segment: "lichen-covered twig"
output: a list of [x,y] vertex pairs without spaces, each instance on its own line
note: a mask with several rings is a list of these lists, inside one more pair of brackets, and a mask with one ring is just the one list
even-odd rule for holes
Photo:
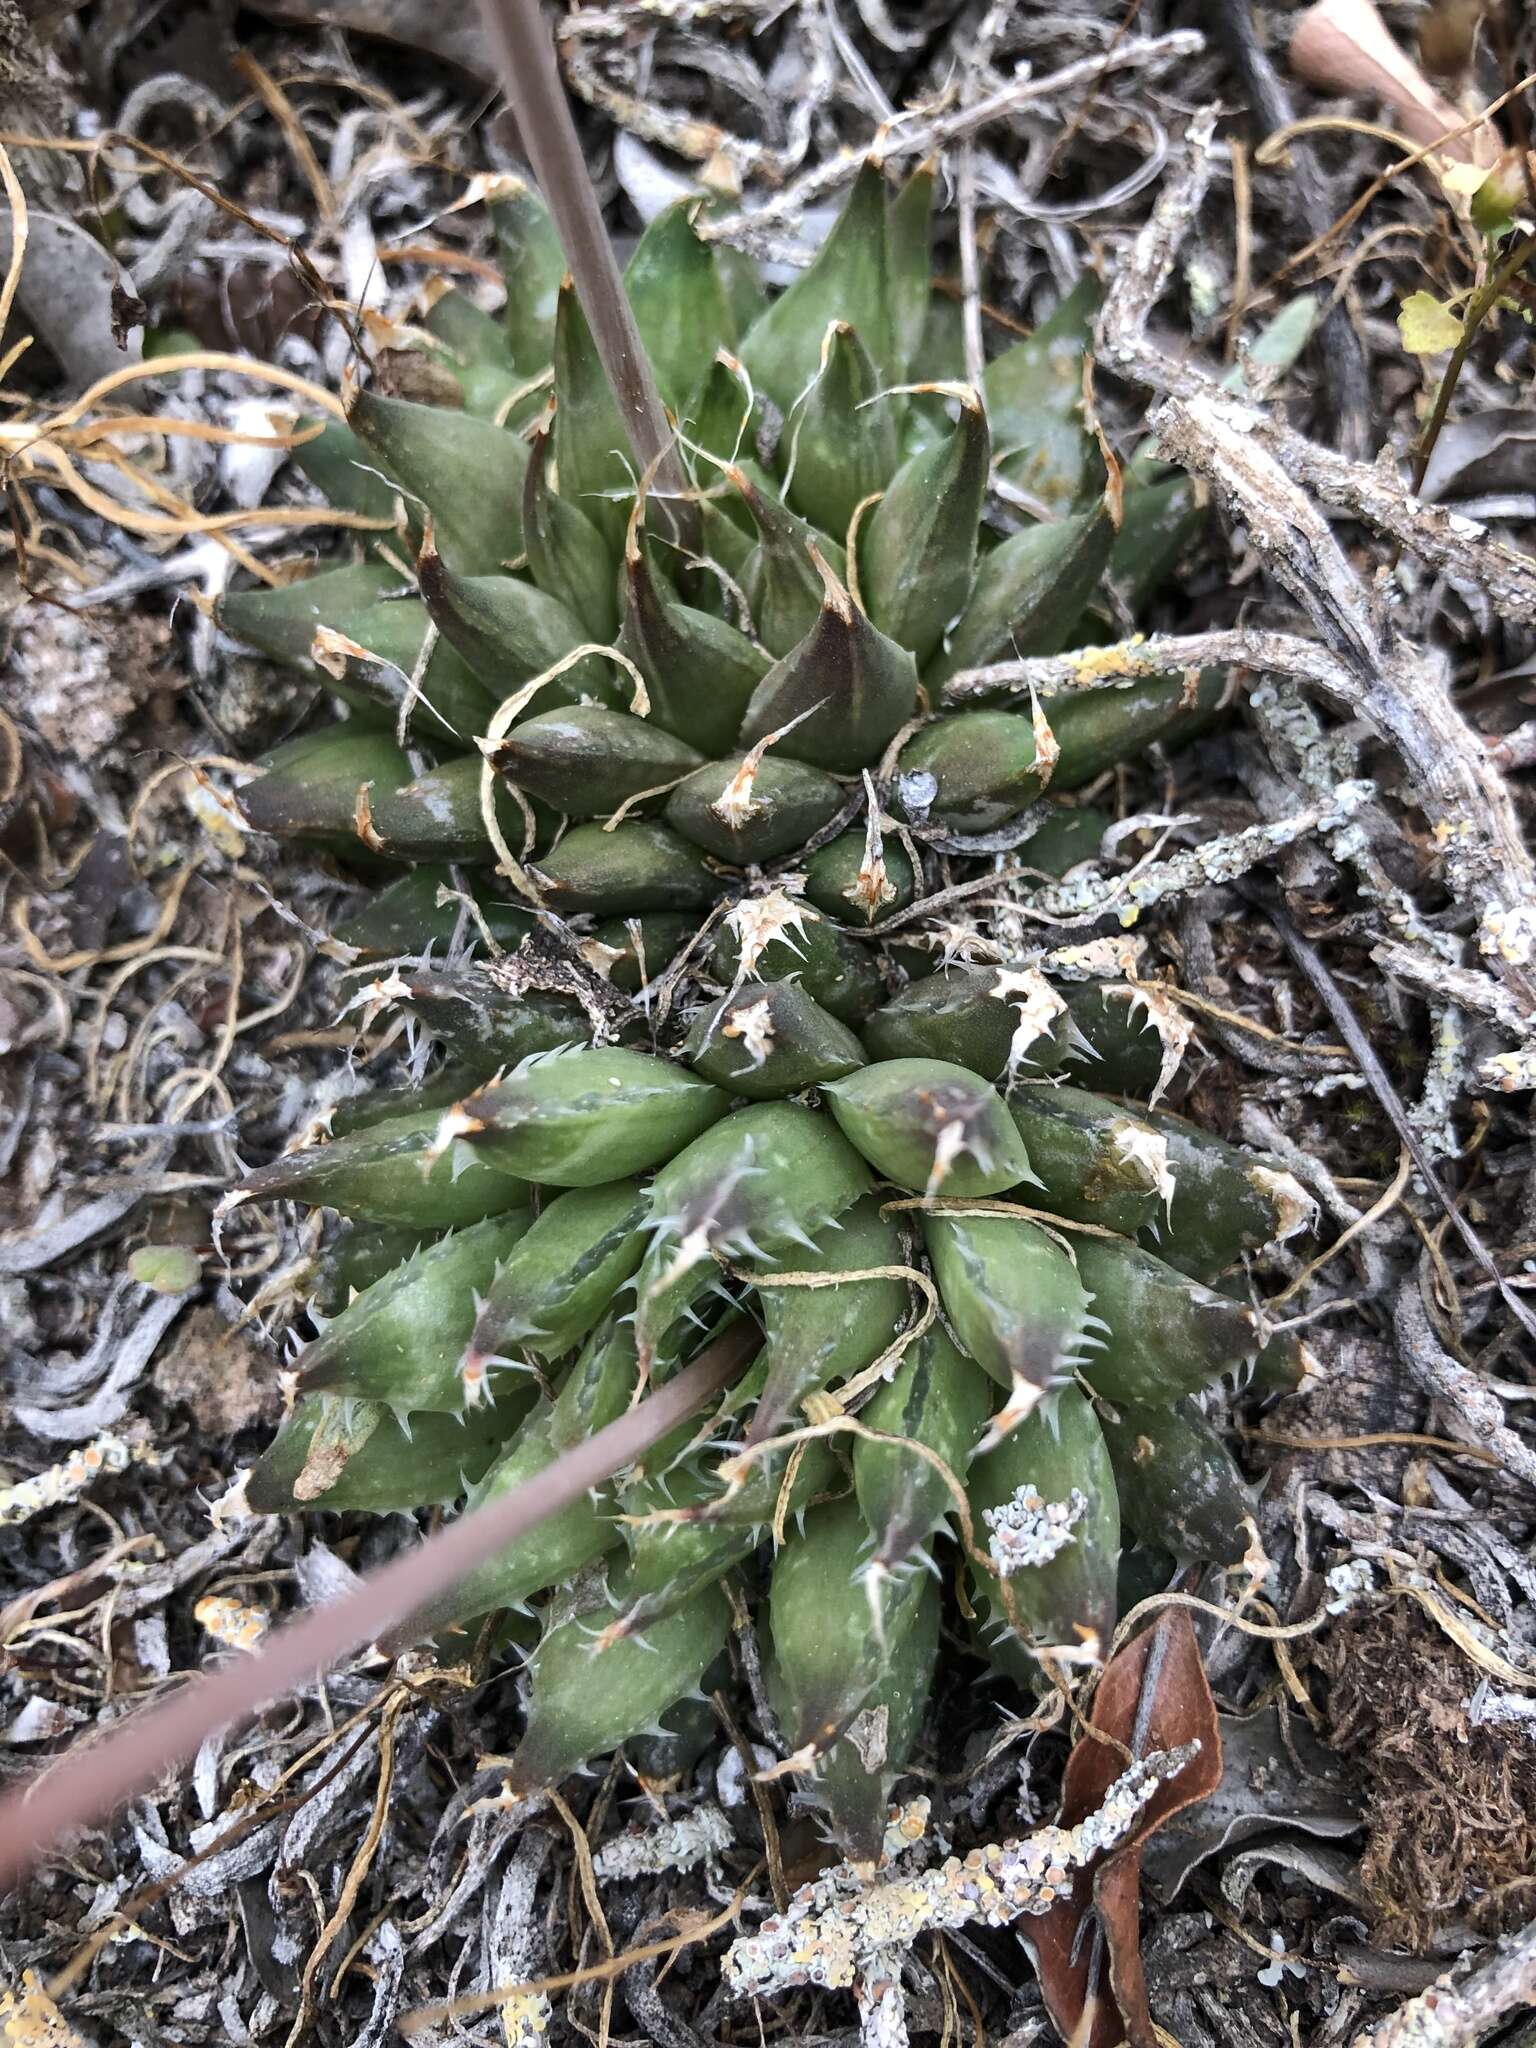
[[1029,1836],[951,1856],[933,1870],[866,1883],[845,1863],[799,1889],[784,1912],[734,1942],[722,1965],[726,1986],[737,1996],[766,1996],[806,1984],[855,1992],[868,2048],[901,2048],[907,2039],[901,1985],[902,1958],[921,1935],[975,1924],[996,1927],[1051,1910],[1074,1873],[1126,1837],[1160,1784],[1177,1775],[1199,1750],[1197,1742],[1136,1761],[1115,1781],[1098,1811],[1071,1829],[1049,1826]]
[[668,1872],[681,1873],[702,1862],[713,1867],[734,1839],[730,1822],[718,1806],[706,1801],[685,1814],[647,1829],[631,1829],[604,1844],[594,1856],[594,1872],[599,1879],[622,1880]]
[[147,1424],[132,1421],[120,1431],[106,1431],[44,1471],[0,1489],[0,1525],[19,1524],[49,1509],[79,1499],[99,1475],[124,1472],[131,1464],[158,1465],[166,1458],[154,1445]]
[[[1460,717],[1432,658],[1397,634],[1375,594],[1365,589],[1298,477],[1348,482],[1360,517],[1390,512],[1393,536],[1414,549],[1421,522],[1406,495],[1389,506],[1356,466],[1342,464],[1267,425],[1263,413],[1226,393],[1195,369],[1168,360],[1148,339],[1148,323],[1206,187],[1215,120],[1206,114],[1192,122],[1185,151],[1111,287],[1100,320],[1096,348],[1107,367],[1166,396],[1151,418],[1162,455],[1211,483],[1278,582],[1300,603],[1336,666],[1330,686],[1400,755],[1435,834],[1449,888],[1477,916],[1479,949],[1515,995],[1525,1018],[1536,1018],[1536,874],[1510,795],[1485,746]],[[1495,602],[1515,617],[1536,617],[1536,569],[1511,551],[1471,545],[1482,530],[1427,519],[1441,543],[1464,541],[1458,573],[1487,589],[1491,563],[1501,587]]]
[[1091,923],[1109,912],[1132,926],[1146,909],[1171,897],[1228,882],[1270,861],[1285,847],[1314,832],[1329,832],[1348,822],[1375,794],[1373,783],[1349,782],[1339,785],[1330,803],[1308,806],[1289,817],[1211,838],[1161,860],[1150,861],[1123,875],[1106,879],[1093,868],[1084,868],[1039,890],[1022,908],[1056,922]]
[[1397,1296],[1393,1321],[1400,1353],[1420,1386],[1443,1407],[1461,1437],[1491,1453],[1510,1476],[1536,1489],[1536,1450],[1508,1425],[1501,1400],[1480,1377],[1446,1353],[1434,1333],[1416,1281],[1408,1281]]
[[866,157],[882,162],[925,156],[956,143],[1020,108],[1096,84],[1109,72],[1126,69],[1157,70],[1191,60],[1205,48],[1203,38],[1195,31],[1180,30],[1152,38],[1130,38],[1111,50],[1090,55],[1040,77],[1020,76],[1007,81],[989,94],[937,112],[903,115],[880,131],[865,150],[845,149],[812,168],[757,210],[700,222],[698,231],[703,239],[724,241],[757,249],[766,233],[796,224],[807,210],[851,182]]
[[1535,1922],[1507,1943],[1482,1967],[1457,1985],[1442,1980],[1355,2036],[1350,2048],[1472,2048],[1511,2014],[1536,2002],[1536,1926]]

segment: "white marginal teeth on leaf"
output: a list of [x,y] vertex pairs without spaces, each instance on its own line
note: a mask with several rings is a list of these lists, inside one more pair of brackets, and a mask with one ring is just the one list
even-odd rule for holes
[[1175,1177],[1168,1163],[1168,1142],[1166,1136],[1141,1123],[1126,1119],[1111,1126],[1109,1134],[1117,1156],[1122,1161],[1142,1170],[1170,1211],[1175,1189]]
[[482,1120],[472,1116],[460,1102],[444,1112],[437,1125],[432,1142],[423,1158],[423,1176],[429,1174],[443,1155],[458,1139],[470,1137],[484,1129]]
[[360,987],[338,1013],[338,1017],[344,1017],[359,1007],[367,1007],[371,1016],[391,1003],[409,998],[411,991],[410,986],[396,967],[386,976],[376,978]]
[[1049,1562],[1074,1540],[1074,1529],[1086,1511],[1087,1499],[1081,1489],[1073,1487],[1066,1501],[1048,1502],[1031,1482],[1022,1483],[1006,1503],[983,1511],[983,1519],[989,1530],[989,1551],[994,1565],[1002,1577]]
[[1067,1005],[1042,974],[1035,970],[999,968],[991,995],[1017,1008],[1018,1020],[1009,1046],[1008,1067],[1010,1074],[1023,1062],[1034,1042],[1051,1031],[1056,1019],[1066,1012]]
[[755,977],[763,954],[774,941],[781,939],[797,953],[807,936],[805,926],[806,908],[792,899],[782,888],[775,888],[761,896],[744,899],[728,913],[726,921],[739,943],[738,981]]
[[1193,1021],[1161,989],[1153,984],[1132,980],[1121,986],[1105,989],[1105,995],[1125,1000],[1133,1009],[1143,1009],[1151,1026],[1157,1032],[1162,1044],[1162,1058],[1158,1078],[1148,1100],[1154,1107],[1174,1077],[1185,1052],[1194,1037]]
[[845,898],[872,919],[882,906],[895,898],[897,891],[889,877],[883,856],[883,827],[887,822],[880,813],[872,777],[866,769],[864,774],[867,802],[865,848],[863,861],[853,884],[843,892]]
[[1270,1199],[1276,1214],[1276,1241],[1283,1241],[1311,1229],[1318,1220],[1319,1204],[1291,1173],[1255,1164],[1248,1169],[1249,1182]]
[[773,1047],[774,1037],[770,998],[765,996],[760,1002],[746,1007],[738,1008],[722,1026],[722,1035],[729,1038],[740,1038],[755,1067],[762,1067]]
[[720,796],[710,804],[709,808],[729,829],[738,830],[765,808],[764,802],[753,794],[755,782],[768,741],[760,742],[748,753]]

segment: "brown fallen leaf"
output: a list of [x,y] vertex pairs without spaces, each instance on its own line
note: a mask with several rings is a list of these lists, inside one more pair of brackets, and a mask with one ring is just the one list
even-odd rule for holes
[[1222,1779],[1222,1757],[1218,1717],[1187,1610],[1171,1609],[1112,1658],[1095,1693],[1090,1725],[1112,1741],[1084,1734],[1073,1748],[1065,1775],[1060,1825],[1071,1828],[1099,1807],[1109,1786],[1124,1768],[1126,1751],[1135,1757],[1197,1741],[1200,1752],[1182,1772],[1160,1786],[1133,1834],[1090,1872],[1079,1872],[1070,1891],[1050,1912],[1023,1927],[1051,2018],[1070,2048],[1158,2048],[1142,1968],[1139,1913],[1142,1851],[1147,1840],[1171,1817],[1210,1796]]

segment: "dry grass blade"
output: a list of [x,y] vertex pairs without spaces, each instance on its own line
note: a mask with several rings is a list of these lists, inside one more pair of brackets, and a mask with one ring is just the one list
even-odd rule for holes
[[676,502],[689,487],[679,464],[660,394],[627,300],[537,0],[480,0],[481,10],[527,153],[560,237],[580,300],[629,437],[638,469],[653,473],[663,512],[677,518],[685,509]]
[[260,1655],[199,1679],[164,1705],[136,1714],[99,1741],[0,1801],[0,1883],[13,1882],[66,1831],[98,1820],[172,1766],[190,1758],[209,1732],[245,1717],[377,1639],[504,1547],[616,1473],[723,1389],[742,1368],[759,1339],[749,1324],[720,1336],[683,1372],[510,1495],[462,1518],[377,1572],[345,1599],[297,1618],[275,1632]]

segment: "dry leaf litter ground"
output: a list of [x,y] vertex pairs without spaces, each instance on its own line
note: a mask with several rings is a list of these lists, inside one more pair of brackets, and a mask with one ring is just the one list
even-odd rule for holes
[[[1350,2041],[1463,1957],[1467,2009],[1509,2010],[1528,1959],[1487,1945],[1536,1917],[1536,1439],[1530,1437],[1536,911],[1526,855],[1536,627],[1527,287],[1473,346],[1419,506],[1400,482],[1445,359],[1405,354],[1395,313],[1415,289],[1444,300],[1473,282],[1467,238],[1437,177],[1407,168],[1343,232],[1296,259],[1403,150],[1362,129],[1309,134],[1285,169],[1254,158],[1288,114],[1376,114],[1286,80],[1283,11],[1258,36],[1244,7],[834,8],[660,0],[569,17],[564,54],[615,233],[623,239],[687,177],[741,183],[751,246],[789,262],[825,224],[852,147],[943,148],[952,204],[941,264],[967,303],[972,348],[1038,321],[1087,264],[1113,285],[1095,393],[1111,443],[1128,452],[1149,399],[1162,445],[1208,487],[1212,514],[1156,621],[1180,659],[1239,663],[1241,710],[1223,733],[1098,793],[1126,822],[1099,867],[1145,909],[1126,935],[1190,1036],[1172,1099],[1283,1160],[1321,1205],[1318,1231],[1270,1254],[1264,1289],[1307,1326],[1322,1378],[1291,1400],[1230,1410],[1261,1497],[1253,1572],[1187,1585],[1222,1720],[1225,1776],[1146,1851],[1144,1962],[1153,2015],[1181,2045]],[[359,1038],[327,929],[357,892],[245,834],[231,802],[242,760],[305,723],[313,691],[218,639],[201,605],[233,575],[346,544],[282,465],[284,412],[390,341],[437,277],[496,299],[474,174],[517,162],[469,9],[272,6],[271,16],[104,0],[45,30],[75,95],[74,156],[51,160],[31,261],[46,255],[48,210],[107,234],[139,305],[90,275],[71,239],[22,289],[35,356],[8,368],[5,719],[0,727],[5,1395],[0,1477],[0,1769],[18,1778],[410,1540],[403,1520],[249,1518],[235,1484],[272,1424],[313,1229],[286,1212],[240,1211],[214,1250],[209,1212],[237,1169],[272,1156],[345,1093],[407,1074],[412,1050],[382,1021]],[[574,1986],[433,2021],[417,2039],[756,2041],[760,2017],[727,1995],[719,1967],[733,1903],[748,1930],[820,1861],[788,1781],[752,1785],[773,1744],[742,1640],[719,1734],[685,1783],[642,1787],[622,1763],[534,1811],[499,1808],[494,1766],[517,1729],[513,1679],[360,1660],[230,1740],[0,1904],[5,2027],[11,2040],[382,2043],[411,2010],[560,1971]],[[955,1644],[911,1789],[958,1851],[1019,1836],[1056,1812],[1070,1727],[988,1684]],[[1041,1995],[1012,1932],[960,1926],[919,1939],[905,1961],[907,2024],[921,2038],[1045,2039]],[[120,351],[112,320],[199,364],[68,406]],[[767,2034],[851,2041],[847,2001],[807,1988],[760,2008]],[[1292,367],[1267,371],[1245,344],[1307,294],[1319,318]],[[82,308],[54,338],[30,306],[68,273]],[[1484,101],[1536,63],[1485,51]],[[290,375],[288,391],[219,360],[249,348]],[[1087,937],[1079,905],[1060,900],[1056,936]]]

